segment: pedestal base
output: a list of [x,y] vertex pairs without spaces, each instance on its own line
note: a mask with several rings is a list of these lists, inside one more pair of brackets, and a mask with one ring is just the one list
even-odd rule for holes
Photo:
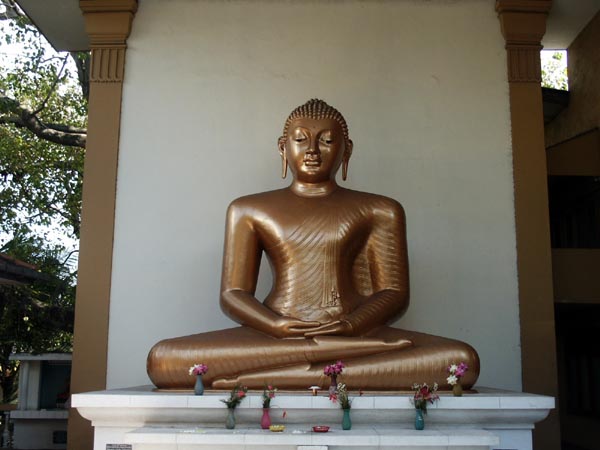
[[[94,450],[184,450],[217,449],[336,450],[346,448],[365,450],[385,449],[454,450],[512,449],[531,450],[531,432],[536,422],[543,420],[554,406],[554,399],[550,397],[480,388],[476,394],[466,394],[462,397],[442,394],[440,400],[429,408],[424,431],[414,431],[414,406],[410,403],[411,395],[376,394],[354,397],[351,411],[353,428],[348,431],[341,430],[342,410],[325,396],[312,396],[308,394],[280,394],[273,400],[271,415],[274,424],[284,424],[287,428],[282,434],[259,429],[262,410],[261,395],[250,393],[236,410],[237,428],[229,431],[224,428],[227,409],[221,401],[229,395],[225,392],[215,393],[207,392],[202,397],[186,393],[153,392],[150,386],[130,389],[104,391],[73,395],[72,406],[77,408],[82,416],[92,421],[95,431]],[[329,425],[332,429],[327,433],[314,433],[311,429],[313,425]]]

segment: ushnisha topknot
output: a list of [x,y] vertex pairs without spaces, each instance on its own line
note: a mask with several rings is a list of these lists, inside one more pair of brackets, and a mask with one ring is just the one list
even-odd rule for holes
[[289,126],[294,119],[301,118],[307,118],[316,120],[325,119],[332,119],[338,122],[341,126],[346,144],[348,144],[349,138],[348,131],[348,127],[345,119],[339,111],[322,100],[318,99],[312,99],[294,109],[286,120],[283,131],[283,138],[287,140]]

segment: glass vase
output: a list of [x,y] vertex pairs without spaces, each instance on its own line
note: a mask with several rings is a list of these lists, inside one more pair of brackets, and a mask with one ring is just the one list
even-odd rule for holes
[[269,428],[271,424],[271,420],[270,416],[269,411],[270,408],[263,408],[263,412],[261,420],[261,428],[264,429],[269,429]]
[[342,429],[345,430],[350,430],[352,426],[352,424],[350,414],[350,409],[343,409]]
[[423,415],[423,411],[420,409],[415,409],[415,414],[416,412],[415,419],[415,429],[418,430],[423,430],[425,426],[424,416]]
[[234,429],[236,425],[235,413],[235,409],[233,408],[228,408],[228,414],[226,420],[225,427],[228,429]]
[[337,376],[338,375],[335,374],[331,375],[331,383],[329,387],[329,396],[337,394]]
[[204,391],[203,379],[201,374],[196,375],[196,380],[194,388],[194,394],[197,395],[203,395]]
[[463,395],[463,390],[461,385],[459,384],[461,383],[456,383],[458,384],[453,385],[452,389],[453,395],[459,397]]

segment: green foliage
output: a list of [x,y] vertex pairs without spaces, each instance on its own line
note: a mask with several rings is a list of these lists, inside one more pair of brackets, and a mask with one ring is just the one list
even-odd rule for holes
[[0,238],[1,252],[36,266],[47,278],[28,285],[0,285],[0,386],[4,403],[14,400],[18,362],[8,360],[9,354],[16,352],[41,353],[71,351],[76,275],[76,251],[68,253],[63,246],[51,243],[58,237],[78,239],[79,235],[84,152],[83,148],[62,145],[41,139],[26,126],[23,111],[30,111],[30,115],[41,128],[70,132],[84,135],[87,119],[87,75],[88,53],[69,54],[55,52],[28,19],[11,0],[0,0]]
[[[2,188],[0,195],[0,231],[11,234],[17,229],[32,231],[37,225],[47,229],[52,226],[61,233],[73,238],[79,237],[82,179],[84,152],[81,148],[64,146],[39,139],[27,128],[6,122],[17,115],[5,104],[0,104],[0,119],[4,118],[5,122],[0,122],[0,181]],[[40,33],[28,21],[26,17],[20,16],[3,24],[5,32],[0,43],[0,51],[17,48],[21,50],[10,63],[0,67],[0,89],[4,94],[36,112],[36,116],[42,123],[81,128],[86,127],[87,113],[87,104],[69,53],[55,53]],[[85,54],[78,54],[73,57],[86,58]]]
[[47,279],[36,281],[28,285],[0,285],[0,383],[4,404],[13,401],[16,389],[15,380],[19,362],[9,360],[10,354],[16,352],[40,353],[51,352],[67,352],[72,350],[73,317],[75,296],[76,261],[72,254],[67,254],[62,246],[50,246],[40,238],[18,234],[0,249],[0,252],[35,265],[43,273],[47,275]]
[[71,351],[72,318],[75,295],[76,259],[73,252],[67,253],[61,245],[50,246],[39,237],[18,235],[0,249],[0,252],[35,265],[40,272],[47,275],[47,279],[35,281],[27,285],[0,285],[0,312],[2,319],[0,323],[0,345],[6,344],[7,340],[13,343],[15,351],[39,353],[44,352]]
[[542,60],[542,87],[564,90],[568,90],[568,81],[566,61],[566,52],[554,51],[550,59]]

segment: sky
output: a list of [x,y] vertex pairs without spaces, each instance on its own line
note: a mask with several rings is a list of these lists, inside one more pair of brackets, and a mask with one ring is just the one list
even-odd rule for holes
[[[16,57],[24,51],[24,46],[20,43],[15,43],[7,44],[4,39],[7,33],[12,33],[7,21],[0,20],[0,70],[14,66],[14,61]],[[69,237],[57,231],[60,227],[58,222],[48,227],[32,227],[35,233],[41,235],[47,233],[47,241],[65,246],[68,251],[78,248],[79,244],[78,240]],[[43,44],[49,56],[59,56],[62,54],[55,51],[49,43],[44,39]],[[11,235],[0,232],[0,246],[11,239]],[[73,74],[78,72],[75,65],[70,57],[67,66]],[[0,15],[2,12],[2,6],[0,6]]]

